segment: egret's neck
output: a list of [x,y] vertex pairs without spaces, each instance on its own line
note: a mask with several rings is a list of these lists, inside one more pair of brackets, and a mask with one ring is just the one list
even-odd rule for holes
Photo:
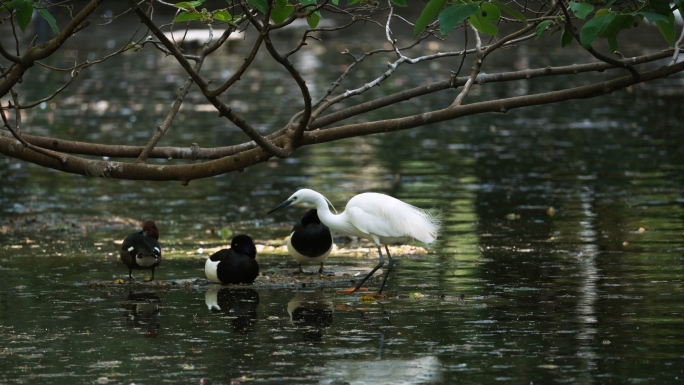
[[336,214],[332,213],[329,206],[327,200],[322,196],[318,196],[313,203],[316,204],[317,214],[321,222],[325,225],[332,230],[341,231],[344,225],[341,222],[341,215]]

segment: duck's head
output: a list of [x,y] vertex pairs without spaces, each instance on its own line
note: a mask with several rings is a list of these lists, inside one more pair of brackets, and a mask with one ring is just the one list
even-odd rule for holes
[[256,258],[256,247],[251,237],[244,235],[236,235],[232,240],[231,244],[231,248],[236,252],[247,255],[251,258]]
[[303,226],[306,226],[312,224],[321,224],[321,222],[317,214],[317,210],[315,209],[309,209],[301,218],[301,222]]
[[142,231],[144,235],[157,239],[159,238],[159,232],[154,221],[150,220],[148,220],[144,223]]

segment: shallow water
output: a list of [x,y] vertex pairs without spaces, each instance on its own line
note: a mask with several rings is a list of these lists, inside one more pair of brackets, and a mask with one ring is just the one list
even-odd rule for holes
[[[475,117],[405,132],[354,139],[298,150],[296,157],[253,167],[242,173],[179,184],[90,179],[58,173],[8,159],[0,159],[1,203],[0,266],[4,282],[0,289],[0,383],[317,383],[321,384],[498,383],[681,383],[684,351],[682,270],[684,253],[684,173],[681,99],[660,83],[601,98]],[[322,191],[340,210],[351,196],[363,191],[384,192],[419,206],[440,210],[444,221],[443,233],[425,254],[398,255],[382,301],[367,301],[335,293],[351,281],[319,288],[281,285],[220,288],[203,280],[203,263],[210,251],[227,244],[220,231],[251,234],[259,244],[261,269],[266,275],[288,274],[296,265],[278,246],[305,207],[292,208],[267,216],[266,212],[301,186]],[[64,100],[53,126],[41,113],[30,117],[33,134],[51,130],[67,137],[73,128],[98,141],[107,141],[121,129],[144,141],[157,116],[149,113],[163,94],[129,101],[144,107],[81,116],[79,98]],[[127,273],[117,258],[119,243],[139,220],[154,218],[160,229],[165,262],[157,270],[158,284],[112,284]],[[240,139],[239,132],[226,133],[197,108],[182,114],[185,124],[206,128],[202,141],[213,143]],[[377,261],[374,253],[343,254],[359,244],[346,244],[327,262],[331,268],[371,268]],[[125,97],[115,90],[136,79],[121,78],[109,100]],[[84,88],[106,75],[98,72],[84,80]],[[180,134],[169,138],[170,143],[185,143],[187,138]],[[264,75],[264,87],[278,79]],[[281,111],[270,117],[278,126]]]

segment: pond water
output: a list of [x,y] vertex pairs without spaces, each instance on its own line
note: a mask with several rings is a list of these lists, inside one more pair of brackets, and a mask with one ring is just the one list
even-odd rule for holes
[[[404,132],[352,139],[299,150],[292,159],[274,161],[233,174],[192,182],[188,185],[91,179],[46,170],[10,159],[0,159],[1,203],[0,266],[4,283],[0,287],[0,383],[178,383],[411,384],[681,383],[684,378],[684,195],[684,143],[681,77],[600,98],[467,118]],[[259,245],[262,270],[269,275],[287,274],[297,265],[279,246],[305,207],[292,208],[267,216],[267,211],[302,186],[322,191],[339,209],[356,193],[369,190],[389,194],[418,206],[441,210],[444,224],[439,240],[423,254],[398,254],[382,301],[364,301],[357,295],[336,294],[350,282],[321,287],[264,285],[219,288],[204,281],[203,266],[209,251],[228,244],[221,231],[251,234]],[[119,71],[117,81],[106,80],[114,70],[132,67],[139,57],[115,59],[102,70],[83,75],[79,94],[64,97],[27,117],[27,132],[106,142],[120,138],[143,144],[161,118],[157,107],[166,103],[183,77],[177,67],[166,68],[155,53],[144,51],[146,65],[159,67],[168,75],[145,94],[136,71]],[[155,219],[160,230],[165,262],[156,271],[157,284],[112,284],[128,272],[118,259],[118,244],[141,220]],[[239,132],[226,129],[193,98],[164,146],[198,140],[182,130],[200,126],[200,144],[244,140]],[[289,114],[279,76],[265,69],[249,86],[278,90],[259,104],[274,112],[259,123],[269,129],[283,124]],[[355,243],[341,244],[328,263],[330,267],[371,269],[378,257]],[[543,65],[545,45],[537,51],[506,51],[528,56],[532,66]],[[519,91],[495,86],[481,91],[484,98]],[[244,98],[244,114],[253,120],[264,112],[246,108],[256,102]],[[420,82],[431,76],[426,69],[399,80]],[[535,92],[555,85],[547,82],[517,85]],[[316,64],[327,69],[325,50],[319,47]],[[436,98],[422,103],[445,103],[449,100]],[[225,55],[226,63],[240,56]]]

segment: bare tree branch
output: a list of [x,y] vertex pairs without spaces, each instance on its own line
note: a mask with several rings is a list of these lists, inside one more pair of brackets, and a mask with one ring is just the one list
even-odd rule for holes
[[[24,140],[19,132],[12,127],[4,113],[0,111],[0,115],[5,127],[12,133],[13,137],[19,141],[23,145],[27,148],[41,154],[57,160],[63,163],[66,161],[65,157],[59,154],[52,151],[37,147],[31,144]],[[10,105],[8,105],[8,110],[13,107]],[[17,120],[20,114],[17,111]]]
[[533,95],[529,95],[475,103],[463,106],[451,106],[442,110],[419,114],[403,118],[382,120],[378,122],[354,124],[322,130],[306,131],[303,140],[303,144],[328,142],[356,136],[361,136],[408,129],[455,119],[466,116],[488,112],[506,112],[512,109],[536,105],[552,104],[575,99],[581,99],[605,95],[641,82],[657,79],[675,74],[684,70],[684,61],[673,65],[642,73],[640,79],[629,76],[589,85]]
[[[668,76],[684,70],[684,61],[673,65],[642,73],[641,79],[637,80],[632,75],[612,80],[564,90],[469,104],[465,106],[454,106],[441,110],[398,119],[391,119],[378,122],[348,125],[343,127],[304,132],[301,145],[329,142],[346,138],[406,129],[454,119],[465,116],[487,112],[506,112],[512,109],[533,105],[539,105],[605,95],[638,83]],[[77,157],[66,155],[66,162],[60,162],[56,159],[26,147],[15,139],[2,136],[0,140],[0,153],[50,168],[66,172],[89,176],[120,179],[171,180],[177,180],[185,184],[194,179],[199,179],[239,170],[268,160],[272,155],[258,147],[238,154],[199,164],[179,165],[151,165],[139,163],[128,163],[86,160]],[[277,143],[282,142],[282,138],[274,140]]]

